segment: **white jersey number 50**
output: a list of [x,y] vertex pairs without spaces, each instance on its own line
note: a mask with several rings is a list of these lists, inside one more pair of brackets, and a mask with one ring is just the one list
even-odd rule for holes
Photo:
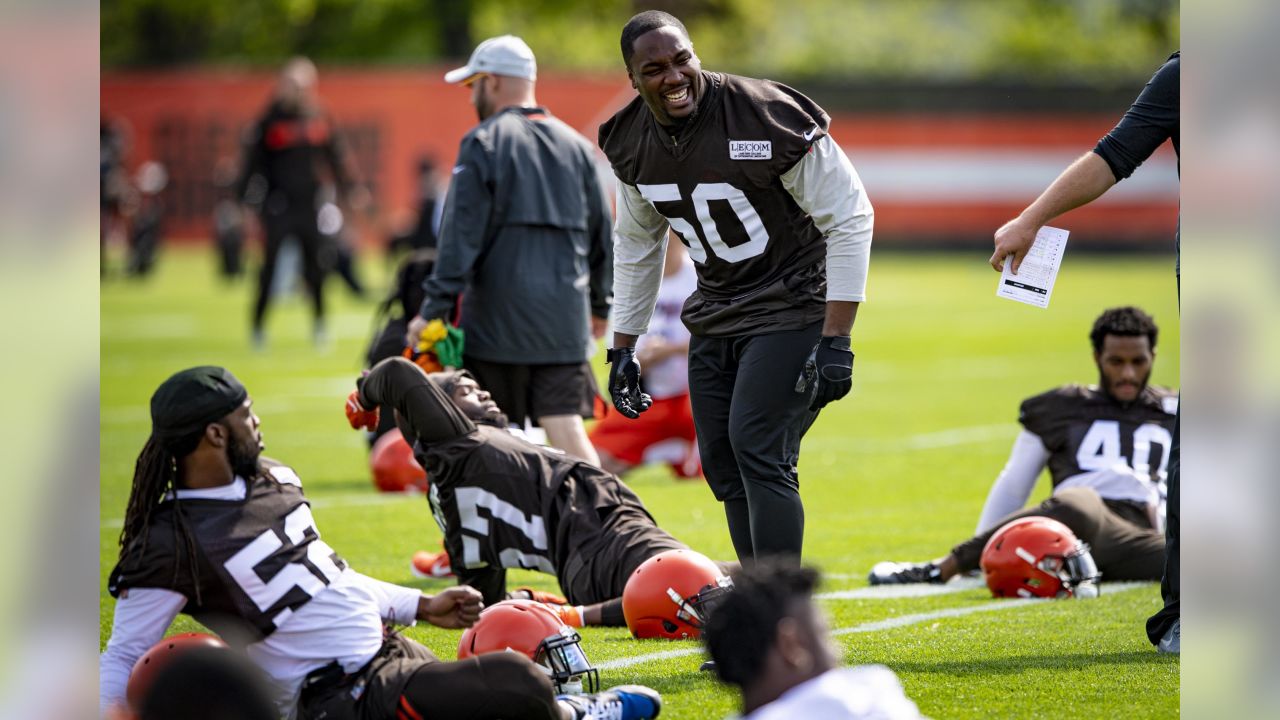
[[[713,255],[727,262],[734,263],[763,254],[769,240],[768,233],[756,210],[742,191],[727,183],[701,183],[694,188],[691,197],[699,225]],[[714,220],[710,214],[710,200],[726,200],[746,230],[748,241],[733,247],[725,243]],[[697,233],[689,222],[679,217],[667,217],[671,227],[686,240],[691,258],[701,264],[707,263],[707,254],[698,239]],[[636,185],[641,195],[651,203],[664,202],[677,202],[683,199],[676,184]]]

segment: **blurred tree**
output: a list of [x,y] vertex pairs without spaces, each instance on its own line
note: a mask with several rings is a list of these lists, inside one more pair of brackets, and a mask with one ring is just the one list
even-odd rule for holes
[[322,63],[365,64],[418,64],[451,62],[467,56],[478,39],[505,33],[521,34],[535,50],[541,67],[596,72],[620,69],[618,39],[622,25],[635,11],[651,8],[669,10],[685,22],[707,67],[761,76],[854,78],[863,81],[921,79],[949,81],[1015,79],[1049,83],[1067,81],[1111,84],[1148,77],[1155,60],[1178,46],[1178,2],[1173,0],[741,0],[257,0],[230,4],[219,0],[110,0],[102,5],[102,59],[104,68],[206,63],[271,66],[296,53],[306,53]]

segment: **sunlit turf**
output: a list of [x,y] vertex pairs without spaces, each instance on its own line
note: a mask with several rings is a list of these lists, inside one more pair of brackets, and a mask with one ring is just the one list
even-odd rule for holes
[[[825,591],[863,587],[866,570],[878,560],[935,558],[972,531],[991,481],[1003,464],[1015,433],[1018,400],[1067,381],[1091,382],[1095,376],[1087,335],[1093,319],[1105,307],[1132,303],[1148,309],[1162,326],[1153,382],[1178,385],[1177,299],[1171,257],[1068,256],[1048,311],[995,298],[996,277],[981,252],[949,255],[879,253],[873,261],[868,301],[861,309],[854,335],[856,385],[852,396],[826,409],[804,442],[800,471],[807,516],[805,558],[829,574]],[[369,485],[364,440],[348,428],[339,408],[357,373],[372,327],[373,303],[357,301],[331,280],[330,350],[313,349],[309,316],[301,298],[281,299],[270,318],[268,351],[253,352],[248,338],[249,283],[227,284],[216,279],[211,253],[175,250],[164,254],[156,276],[144,282],[105,281],[101,297],[101,645],[109,637],[113,602],[105,591],[135,459],[149,429],[147,400],[157,384],[174,371],[196,364],[225,364],[247,384],[262,422],[268,454],[293,466],[303,479],[324,539],[361,572],[430,592],[446,583],[412,578],[407,561],[416,549],[439,547],[439,534],[422,498],[378,496]],[[900,628],[838,635],[847,663],[878,662],[893,668],[924,713],[938,717],[1170,717],[1178,714],[1179,660],[1156,655],[1144,639],[1143,622],[1160,604],[1155,584],[1105,594],[1097,601],[1034,604],[924,621]],[[674,480],[663,468],[647,468],[627,478],[662,526],[708,556],[732,558],[722,512],[702,483]],[[698,655],[604,670],[605,685],[640,682],[661,690],[666,700],[663,718],[719,718],[736,710],[734,695],[697,670]],[[982,589],[971,589],[937,597],[822,601],[836,630],[911,614],[994,603]],[[623,629],[589,629],[583,632],[587,655],[597,663],[684,647],[679,644],[631,641]],[[447,659],[455,650],[459,632],[419,627],[407,631]],[[553,577],[512,572],[513,582],[554,590]],[[375,287],[388,275],[379,260],[368,257],[363,267]],[[196,628],[183,617],[174,631]],[[1047,493],[1043,478],[1034,498]]]

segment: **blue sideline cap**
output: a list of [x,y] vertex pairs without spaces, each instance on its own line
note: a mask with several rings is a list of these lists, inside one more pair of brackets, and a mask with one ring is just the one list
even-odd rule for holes
[[484,40],[473,52],[466,66],[445,73],[444,80],[450,84],[463,83],[481,74],[488,74],[508,76],[526,79],[531,81],[536,80],[536,60],[532,51],[521,38],[511,35],[505,35]]

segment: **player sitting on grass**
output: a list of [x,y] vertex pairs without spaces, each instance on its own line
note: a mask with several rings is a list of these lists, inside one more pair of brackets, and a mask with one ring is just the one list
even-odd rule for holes
[[735,590],[724,599],[705,627],[703,636],[719,680],[741,689],[744,720],[788,720],[819,717],[824,720],[917,720],[921,715],[892,671],[881,665],[839,668],[840,650],[832,644],[824,614],[812,599],[821,578],[813,568],[786,566],[764,560],[733,575]]
[[[539,570],[556,576],[569,604],[558,608],[567,625],[625,626],[621,598],[628,578],[646,559],[668,550],[688,548],[657,525],[634,492],[613,475],[555,449],[535,445],[507,431],[505,415],[466,372],[428,374],[402,357],[384,360],[357,383],[358,389],[348,400],[348,417],[354,428],[377,423],[375,412],[362,410],[388,404],[396,410],[401,429],[430,478],[429,498],[458,582],[479,589],[488,605],[505,599],[507,568]],[[721,567],[727,574],[735,565],[727,563]]]
[[592,696],[556,697],[550,678],[525,655],[502,653],[444,664],[425,647],[383,627],[424,620],[443,628],[470,627],[480,615],[481,597],[473,588],[453,587],[432,596],[360,575],[320,538],[296,472],[262,456],[262,432],[246,390],[230,372],[217,366],[181,371],[164,382],[151,398],[152,433],[138,459],[121,538],[120,560],[110,576],[109,591],[117,598],[111,637],[100,661],[100,712],[118,714],[133,664],[162,638],[177,614],[184,613],[219,634],[266,673],[281,717],[376,720],[411,717],[524,718],[579,720],[587,717],[652,718],[658,714],[661,699],[651,689],[629,686]]
[[[878,562],[869,575],[870,584],[943,583],[956,574],[977,570],[983,547],[994,532],[1012,520],[1037,514],[1060,521],[1090,547],[1099,570],[1107,580],[1159,580],[1163,571],[1165,542],[1162,528],[1166,475],[1178,396],[1171,390],[1147,385],[1153,365],[1158,329],[1153,319],[1139,308],[1123,307],[1106,310],[1094,323],[1090,336],[1100,377],[1098,386],[1067,385],[1023,401],[1019,419],[1024,428],[1015,442],[1010,459],[989,493],[975,536],[954,547],[948,555],[928,563]],[[1047,465],[1053,486],[1052,497],[1036,506],[1022,511],[1040,473]]]
[[597,450],[602,468],[620,477],[635,467],[651,462],[666,462],[678,478],[701,478],[702,471],[690,401],[688,370],[689,331],[679,318],[685,301],[697,286],[697,272],[682,243],[672,240],[667,245],[660,286],[649,329],[637,342],[636,357],[644,369],[643,390],[652,398],[652,405],[637,418],[631,419],[618,412],[607,412],[590,431],[587,437]]

